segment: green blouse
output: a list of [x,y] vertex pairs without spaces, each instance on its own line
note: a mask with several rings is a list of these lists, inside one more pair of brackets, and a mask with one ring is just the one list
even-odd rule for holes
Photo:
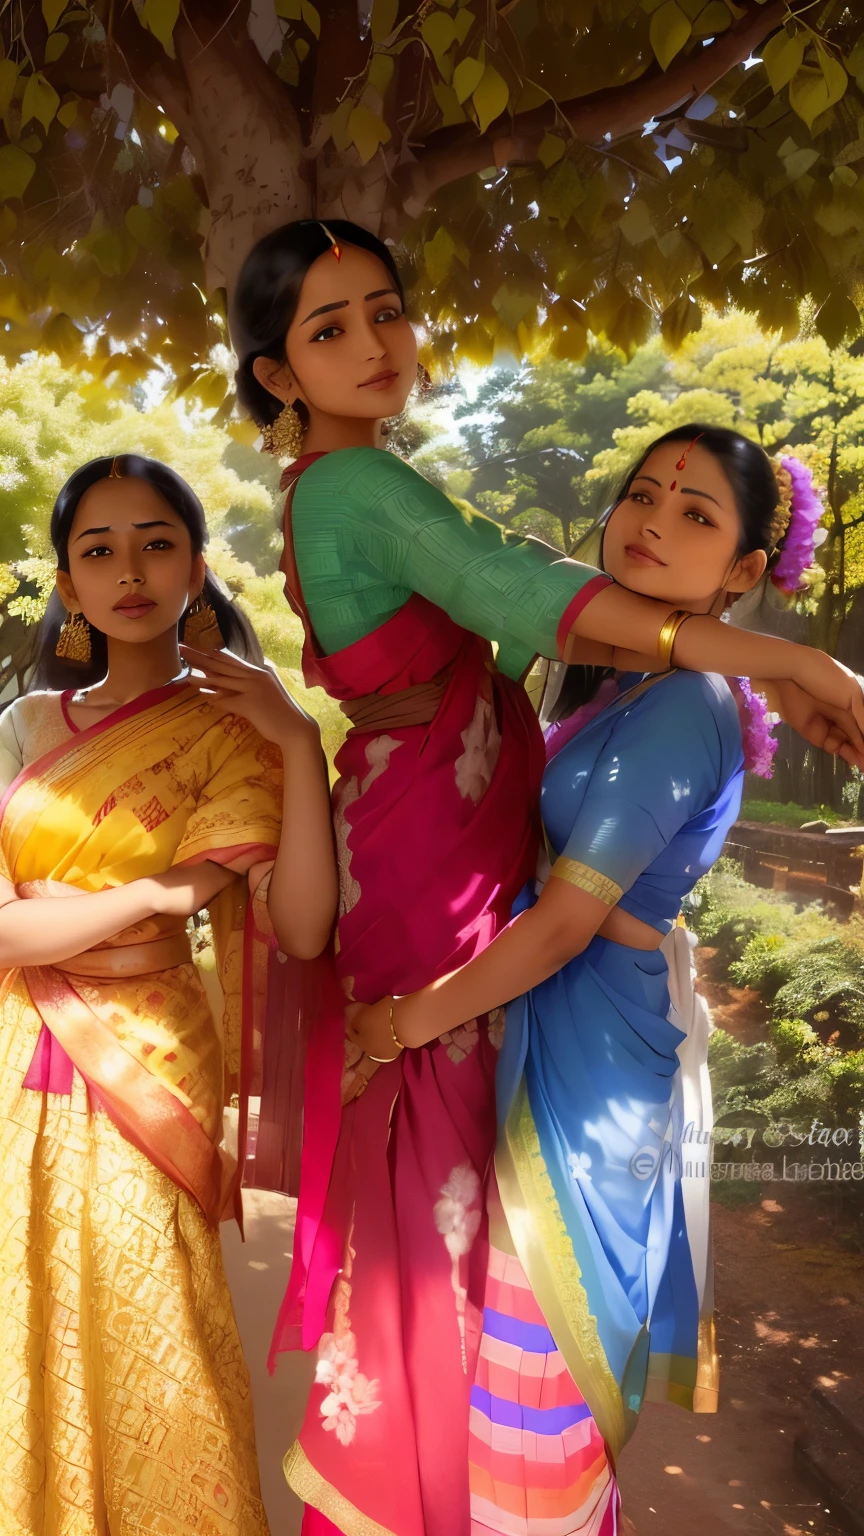
[[508,532],[484,515],[462,512],[440,491],[395,455],[371,447],[332,451],[308,466],[296,483],[292,507],[292,534],[299,578],[315,636],[326,654],[345,648],[390,619],[415,592],[442,608],[457,624],[498,644],[498,666],[508,676],[519,678],[536,654],[557,658],[559,627],[571,606],[576,617],[579,595],[599,574],[593,568],[568,560],[546,544]]

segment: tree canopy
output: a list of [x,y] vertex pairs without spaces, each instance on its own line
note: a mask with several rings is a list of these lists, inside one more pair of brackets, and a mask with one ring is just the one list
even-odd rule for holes
[[864,40],[859,6],[843,0],[416,0],[75,0],[30,0],[0,7],[0,342],[9,360],[37,348],[100,372],[105,382],[139,379],[156,366],[172,370],[176,390],[229,417],[233,405],[224,308],[241,260],[258,236],[290,217],[353,217],[402,247],[427,335],[427,355],[444,366],[456,353],[486,363],[498,352],[574,359],[584,355],[590,330],[630,353],[656,324],[673,347],[700,326],[703,306],[733,303],[789,338],[797,329],[801,299],[811,303],[816,331],[832,348],[858,333],[864,292]]

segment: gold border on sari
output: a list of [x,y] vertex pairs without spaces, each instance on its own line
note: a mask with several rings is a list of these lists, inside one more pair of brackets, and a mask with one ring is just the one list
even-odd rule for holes
[[610,878],[580,861],[561,855],[555,860],[550,872],[550,877],[561,879],[597,898],[610,907],[615,906],[623,894],[623,889]]
[[299,1441],[295,1441],[283,1459],[283,1471],[288,1485],[301,1500],[319,1511],[347,1536],[396,1536],[393,1532],[364,1514],[326,1480],[310,1463]]
[[523,1078],[496,1148],[495,1167],[500,1197],[516,1251],[557,1346],[572,1377],[582,1393],[615,1460],[627,1438],[624,1406],[620,1391],[600,1341],[596,1317],[590,1311],[581,1271],[543,1155]]

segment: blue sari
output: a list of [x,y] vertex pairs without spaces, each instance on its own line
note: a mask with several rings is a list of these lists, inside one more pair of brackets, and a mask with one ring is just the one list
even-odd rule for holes
[[[634,1428],[645,1396],[705,1408],[717,1402],[712,1318],[702,1317],[682,1198],[682,1117],[676,1111],[677,1048],[687,1037],[671,1020],[665,953],[630,948],[598,937],[559,972],[508,1007],[497,1081],[499,1132],[495,1166],[504,1225],[492,1202],[491,1239],[517,1259],[540,1313],[530,1315],[524,1304],[503,1321],[493,1297],[517,1292],[488,1289],[484,1331],[502,1383],[500,1339],[519,1340],[522,1350],[545,1349],[541,1374],[549,1375],[555,1350],[578,1391],[571,1396],[571,1417],[589,1410],[612,1466]],[[541,806],[553,878],[562,878],[666,933],[674,927],[683,898],[717,858],[740,806],[744,759],[737,708],[728,685],[719,677],[676,671],[640,681],[596,714],[547,764]],[[515,1504],[504,1457],[498,1456],[497,1495],[487,1475],[475,1511],[475,1529],[544,1530],[554,1512],[556,1530],[603,1530],[599,1493],[587,1510],[584,1453],[565,1483],[570,1491],[583,1473],[583,1521],[564,1516],[565,1487],[555,1505],[536,1496],[537,1471],[527,1474],[525,1503]],[[474,1395],[475,1441],[496,1444],[496,1425],[515,1424],[513,1401],[498,1402],[486,1376]],[[546,1345],[513,1318],[542,1319],[548,1332]],[[522,893],[515,910],[523,910],[537,899],[532,885]],[[509,1518],[496,1524],[492,1503],[510,1510]],[[531,1429],[542,1435],[542,1417],[535,1412]],[[548,1431],[559,1433],[551,1410]]]

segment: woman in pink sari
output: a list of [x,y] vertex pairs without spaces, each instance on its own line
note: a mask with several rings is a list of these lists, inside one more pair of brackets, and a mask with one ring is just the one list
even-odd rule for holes
[[[334,806],[342,885],[336,959],[346,997],[364,1001],[405,992],[454,970],[486,946],[509,917],[512,899],[535,864],[538,838],[536,807],[544,754],[540,731],[519,681],[535,654],[607,662],[621,642],[655,659],[661,625],[670,641],[684,616],[619,588],[536,541],[517,539],[483,517],[467,518],[410,467],[378,449],[380,420],[402,409],[416,372],[416,349],[393,256],[376,238],[353,224],[306,221],[276,231],[258,244],[241,271],[232,321],[241,398],[293,465],[286,473],[285,571],[287,594],[305,627],[304,676],[340,701],[352,727],[338,757]],[[318,1348],[317,1371],[301,1435],[284,1460],[287,1480],[307,1505],[303,1536],[469,1536],[468,1411],[482,1316],[487,1237],[483,1190],[494,1143],[494,1070],[500,1020],[485,1016],[447,1032],[436,1043],[386,1062],[349,1058],[339,1107],[345,1043],[331,1030],[313,1035],[307,1061],[303,1160],[294,1264],[273,1348]],[[676,646],[676,665],[736,674],[756,663],[761,676],[796,679],[801,689],[831,700],[842,723],[830,741],[862,744],[855,718],[864,718],[859,685],[827,658],[697,617],[688,621]],[[792,690],[799,723],[824,743],[830,727],[805,693]]]

